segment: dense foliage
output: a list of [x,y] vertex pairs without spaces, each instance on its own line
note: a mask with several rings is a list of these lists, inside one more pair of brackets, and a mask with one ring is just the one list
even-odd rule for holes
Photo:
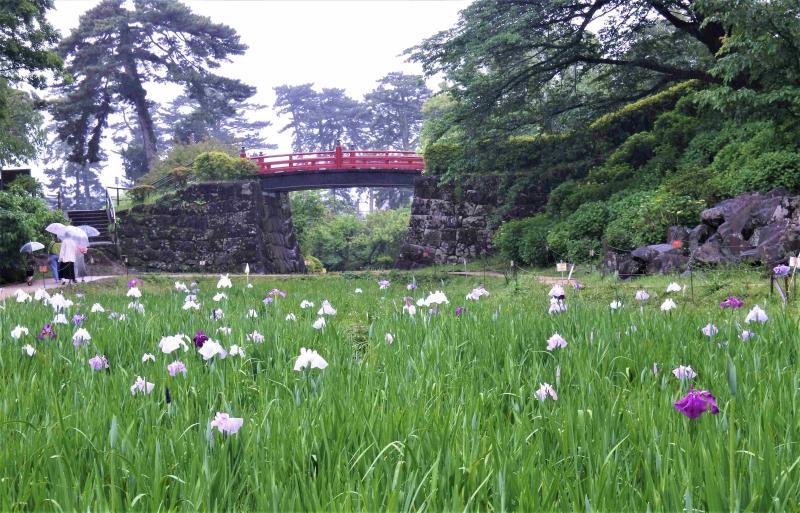
[[199,155],[193,160],[192,168],[195,177],[200,180],[225,180],[249,178],[253,177],[257,169],[256,164],[249,160],[235,157],[223,152],[215,151],[209,151]]
[[800,7],[790,0],[720,2],[713,0],[682,2],[643,0],[628,2],[598,0],[582,3],[479,0],[463,11],[458,25],[425,41],[411,53],[430,73],[443,72],[450,81],[446,93],[425,107],[425,155],[429,171],[456,182],[466,175],[496,174],[503,178],[502,208],[496,213],[498,222],[534,192],[547,194],[547,205],[535,205],[545,214],[503,226],[494,240],[505,255],[530,264],[545,264],[557,259],[588,261],[608,249],[625,251],[641,245],[664,241],[668,225],[696,225],[702,208],[742,192],[780,187],[800,193],[797,120],[800,115],[800,63],[797,59]]
[[23,281],[25,274],[25,254],[19,252],[20,247],[29,241],[39,241],[46,245],[50,241],[52,236],[44,231],[45,226],[53,222],[67,222],[60,211],[52,211],[44,200],[32,194],[30,181],[17,179],[4,190],[0,192],[0,249],[0,283],[5,282]]
[[169,82],[179,84],[195,108],[186,119],[176,121],[173,128],[188,138],[188,132],[195,133],[198,120],[213,120],[217,123],[235,113],[235,104],[252,96],[256,89],[239,81],[212,73],[232,56],[242,54],[247,49],[234,29],[193,13],[189,7],[177,1],[159,0],[138,0],[131,5],[121,0],[104,0],[81,16],[80,25],[61,42],[60,49],[72,79],[62,83],[59,88],[60,96],[51,108],[58,125],[58,136],[70,146],[69,160],[83,165],[103,160],[100,143],[112,114],[130,107],[135,117],[135,127],[129,130],[136,146],[140,146],[144,172],[156,161],[158,154],[158,141],[154,119],[154,105],[148,98],[145,84]]
[[391,209],[375,211],[363,217],[358,216],[355,211],[333,215],[328,203],[323,197],[323,193],[315,191],[292,193],[291,198],[292,217],[295,233],[298,238],[301,250],[305,256],[313,256],[320,260],[326,269],[336,271],[366,268],[384,268],[391,267],[396,259],[407,228],[410,213],[409,209]]
[[59,34],[47,20],[46,13],[53,8],[53,0],[18,0],[0,2],[0,167],[9,164],[19,164],[35,157],[43,142],[41,127],[42,118],[38,111],[41,107],[41,100],[31,93],[18,88],[22,83],[40,89],[46,87],[48,75],[61,70],[62,60],[54,50]]

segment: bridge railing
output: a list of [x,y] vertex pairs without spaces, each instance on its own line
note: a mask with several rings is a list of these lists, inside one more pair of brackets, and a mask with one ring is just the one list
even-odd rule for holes
[[247,156],[243,149],[241,156],[255,162],[259,167],[259,172],[265,174],[301,171],[343,170],[363,169],[368,170],[399,170],[422,171],[424,167],[424,160],[422,156],[412,151],[358,150],[344,150],[338,145],[334,151],[311,152],[273,155],[255,155]]

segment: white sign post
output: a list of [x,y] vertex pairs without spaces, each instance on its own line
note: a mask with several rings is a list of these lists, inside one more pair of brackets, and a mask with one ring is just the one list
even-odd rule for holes
[[557,271],[561,274],[562,283],[564,279],[564,271],[565,273],[567,269],[567,265],[565,262],[561,261],[562,262],[558,262],[556,266]]

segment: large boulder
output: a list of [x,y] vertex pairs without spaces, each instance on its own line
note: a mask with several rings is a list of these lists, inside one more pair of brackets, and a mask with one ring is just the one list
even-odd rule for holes
[[[757,192],[747,193],[724,201],[701,212],[701,223],[693,228],[673,226],[668,229],[667,242],[679,240],[684,242],[681,248],[675,248],[670,244],[657,244],[637,248],[627,258],[636,262],[648,273],[681,271],[694,263],[704,265],[726,265],[744,262],[773,266],[786,260],[800,251],[800,197],[790,196],[786,190],[778,188],[765,193]],[[635,269],[634,264],[621,257],[614,260],[614,266],[627,266]]]

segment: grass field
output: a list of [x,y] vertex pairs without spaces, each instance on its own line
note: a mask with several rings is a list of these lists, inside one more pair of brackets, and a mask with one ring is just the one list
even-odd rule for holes
[[[664,277],[626,283],[587,275],[583,290],[566,290],[568,311],[550,316],[548,289],[529,273],[510,280],[494,277],[447,277],[434,270],[418,274],[417,290],[405,289],[411,275],[389,274],[391,285],[381,291],[374,276],[355,274],[276,280],[253,279],[251,289],[238,276],[230,289],[216,289],[217,280],[199,281],[198,310],[183,310],[185,294],[173,289],[174,280],[147,276],[141,286],[143,314],[130,307],[125,279],[85,286],[66,294],[75,304],[64,312],[69,324],[54,324],[56,338],[36,339],[41,329],[55,318],[54,308],[39,301],[18,303],[11,297],[0,308],[0,511],[167,511],[798,511],[800,498],[800,382],[797,309],[768,294],[767,282],[755,274],[730,273],[696,277],[693,289],[667,294]],[[239,345],[245,354],[204,360],[192,344],[165,355],[158,346],[162,337],[183,333],[191,338],[200,329],[229,350]],[[711,391],[721,412],[690,419],[673,406],[691,387]],[[413,317],[403,311],[403,296],[422,297],[441,289],[450,301],[433,314],[421,305]],[[293,370],[302,347],[314,349],[329,363],[326,369]],[[209,425],[219,411],[244,420],[238,432],[224,435]],[[74,313],[86,315],[80,326],[92,335],[87,344],[73,346]],[[337,310],[319,331],[312,326],[324,298]],[[745,324],[745,317],[759,303],[770,320]],[[746,303],[739,310],[721,309],[718,302],[734,294]],[[698,376],[681,382],[671,372],[681,365],[691,366]],[[492,295],[470,302],[464,296],[482,282]],[[154,385],[151,393],[130,393],[138,375]],[[166,367],[177,359],[186,365],[187,375],[170,376]],[[109,368],[94,371],[88,361],[97,354],[106,356]],[[548,339],[558,332],[568,346],[547,351]],[[288,293],[265,306],[262,301],[274,286]],[[535,393],[547,382],[558,394],[541,401]],[[640,307],[633,294],[642,287],[651,297]],[[678,307],[666,313],[659,307],[670,296]],[[709,338],[700,330],[711,322],[720,331]],[[246,338],[255,330],[265,337],[262,344]],[[745,328],[755,333],[747,342],[739,338]],[[222,319],[210,318],[215,307],[225,311]],[[125,313],[126,319],[108,319],[111,312]],[[608,307],[613,299],[624,303],[617,311]],[[31,356],[21,348],[29,343],[37,351]],[[303,299],[315,303],[313,308],[300,309]],[[228,297],[216,303],[212,297],[221,291]],[[144,353],[153,353],[155,361],[142,362]],[[89,311],[98,302],[106,312]]]

